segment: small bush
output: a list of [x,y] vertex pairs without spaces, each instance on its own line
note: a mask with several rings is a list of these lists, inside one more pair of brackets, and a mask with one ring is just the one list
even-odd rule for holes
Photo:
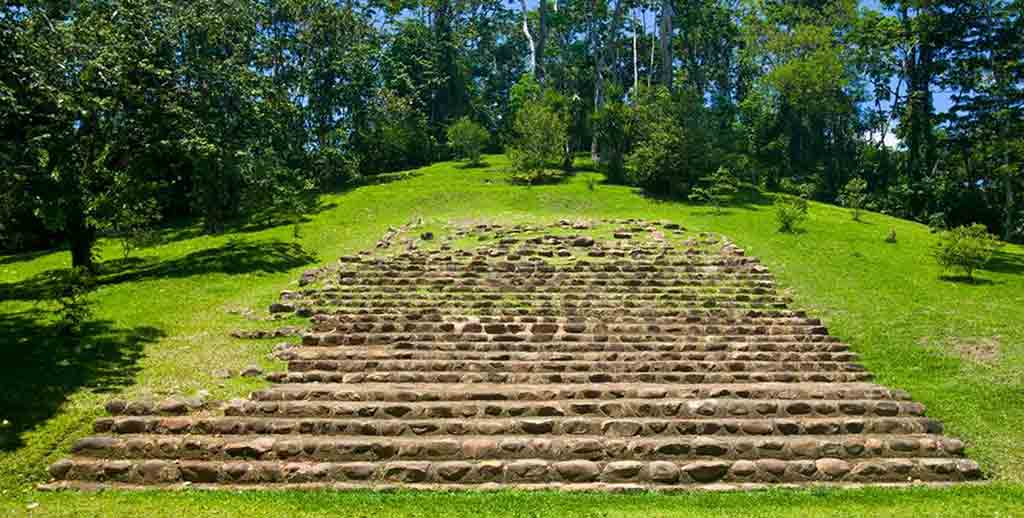
[[486,129],[472,120],[468,117],[463,117],[453,124],[447,130],[448,143],[457,157],[468,160],[470,165],[480,165],[482,152],[486,146],[490,136]]
[[776,199],[775,203],[776,207],[776,218],[780,225],[779,230],[783,232],[791,233],[796,231],[799,224],[803,222],[808,216],[808,203],[806,199],[802,197],[791,195],[779,195]]
[[73,341],[77,340],[81,335],[82,327],[92,315],[91,303],[88,296],[95,286],[95,280],[92,273],[87,269],[81,267],[62,273],[56,274],[54,297],[59,307],[57,311],[59,319],[57,323],[58,333],[63,337]]
[[709,204],[713,207],[714,214],[720,214],[723,205],[733,196],[738,192],[738,181],[729,169],[725,167],[720,167],[710,177],[702,180],[703,185],[694,188],[689,197],[691,201]]
[[561,115],[550,107],[540,103],[529,103],[522,106],[517,110],[513,126],[515,137],[507,152],[513,167],[513,174],[512,178],[514,182],[531,184],[548,182],[561,177],[564,173],[557,169],[561,163],[567,142],[567,123]]
[[865,206],[867,199],[867,182],[861,178],[852,178],[843,189],[840,195],[840,200],[842,204],[850,210],[854,221],[860,221],[862,212]]
[[974,224],[969,226],[961,226],[942,233],[940,241],[933,251],[933,255],[940,266],[946,270],[957,269],[961,270],[968,279],[973,279],[973,272],[986,264],[1001,245],[996,237],[988,232],[985,226],[981,224]]

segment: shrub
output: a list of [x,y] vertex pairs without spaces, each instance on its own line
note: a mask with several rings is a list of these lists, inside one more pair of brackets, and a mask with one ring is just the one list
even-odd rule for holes
[[472,120],[468,117],[463,117],[453,124],[447,130],[448,143],[458,158],[467,159],[470,165],[480,165],[482,152],[486,146],[490,136],[486,129]]
[[88,296],[95,286],[95,280],[92,273],[84,267],[78,267],[65,272],[55,273],[54,282],[55,289],[53,295],[59,307],[57,312],[59,319],[57,323],[58,334],[72,341],[76,341],[80,338],[83,326],[92,315],[92,307]]
[[840,200],[842,204],[850,210],[854,221],[860,221],[862,210],[864,209],[867,199],[867,182],[861,178],[852,178],[843,189],[840,195]]
[[681,93],[674,95],[661,87],[639,93],[631,122],[631,134],[632,150],[627,159],[627,175],[630,182],[652,192],[676,196],[686,194],[699,178],[711,172],[709,138],[703,128],[704,114],[702,105],[694,96]]
[[560,177],[563,173],[557,169],[561,163],[567,142],[567,123],[560,114],[545,104],[537,102],[523,104],[516,112],[513,125],[514,137],[507,153],[512,163],[513,171],[512,181],[529,184],[540,183]]
[[806,219],[808,215],[808,203],[805,198],[798,196],[784,194],[778,196],[775,201],[776,209],[776,218],[780,225],[779,230],[783,232],[791,233],[796,231],[798,225]]
[[622,183],[626,180],[625,169],[625,155],[629,146],[628,138],[631,114],[629,108],[618,98],[619,92],[613,90],[608,95],[615,98],[608,101],[594,114],[591,120],[592,127],[599,144],[601,165],[603,165],[609,181],[613,183]]
[[710,177],[702,180],[706,184],[694,188],[689,198],[693,201],[712,205],[715,214],[720,214],[722,206],[733,196],[738,192],[738,181],[729,169],[725,167],[719,167]]
[[946,269],[960,269],[968,279],[973,279],[973,272],[986,264],[1001,245],[996,237],[988,232],[986,227],[981,224],[975,224],[968,226],[962,226],[943,232],[939,242],[933,251],[933,255],[940,266]]

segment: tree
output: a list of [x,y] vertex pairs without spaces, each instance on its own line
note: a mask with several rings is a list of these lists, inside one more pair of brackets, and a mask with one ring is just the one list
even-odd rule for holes
[[484,128],[467,117],[463,117],[450,126],[447,131],[448,145],[454,150],[457,157],[467,159],[470,165],[480,165],[482,152],[488,141],[490,136]]
[[738,192],[738,181],[729,169],[723,166],[718,168],[711,176],[703,180],[703,185],[694,188],[690,196],[690,200],[700,203],[710,204],[713,208],[714,214],[721,214],[723,205],[733,196]]
[[860,221],[862,209],[863,209],[867,199],[866,192],[867,188],[867,184],[862,178],[853,178],[845,185],[841,194],[840,199],[845,207],[850,209],[852,216],[855,221]]
[[996,237],[988,232],[986,226],[979,224],[967,226],[962,226],[943,233],[933,252],[934,259],[945,269],[960,269],[968,279],[973,280],[973,272],[982,267],[990,260],[1000,245]]

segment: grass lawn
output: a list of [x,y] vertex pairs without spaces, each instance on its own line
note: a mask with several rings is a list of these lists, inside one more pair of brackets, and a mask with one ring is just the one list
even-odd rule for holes
[[[514,187],[505,182],[505,158],[488,155],[489,167],[466,169],[446,162],[388,178],[392,181],[323,197],[321,210],[304,223],[297,239],[291,226],[248,225],[219,236],[203,236],[193,227],[169,229],[166,244],[124,257],[117,242],[103,242],[101,287],[94,293],[95,315],[83,344],[75,349],[54,340],[46,272],[69,266],[67,251],[0,258],[0,420],[10,421],[0,429],[0,514],[43,516],[486,516],[507,514],[521,516],[1024,516],[1024,247],[1005,246],[974,284],[944,278],[928,253],[936,238],[924,226],[872,213],[856,223],[844,209],[815,203],[801,234],[779,234],[770,199],[750,195],[718,216],[705,207],[647,198],[631,188],[603,184],[598,173],[581,172],[558,185]],[[880,383],[905,389],[947,425],[947,433],[967,440],[969,456],[980,462],[992,483],[954,489],[773,491],[742,494],[611,495],[366,493],[143,493],[59,494],[35,492],[33,485],[46,479],[45,466],[65,455],[73,442],[88,433],[104,402],[119,392],[131,397],[210,392],[213,399],[242,397],[265,382],[252,379],[217,379],[213,372],[225,368],[237,371],[250,364],[282,368],[266,358],[276,341],[241,341],[227,337],[231,330],[259,325],[238,314],[250,309],[260,312],[305,269],[372,246],[388,228],[419,218],[440,229],[448,221],[548,222],[562,218],[638,218],[676,221],[689,229],[724,233],[766,263],[796,299],[796,306],[824,319],[833,334],[851,343]],[[897,243],[884,242],[891,229],[896,231]]]

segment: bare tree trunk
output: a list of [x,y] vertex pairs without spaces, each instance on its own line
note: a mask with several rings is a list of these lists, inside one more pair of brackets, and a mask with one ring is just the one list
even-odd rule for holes
[[[595,52],[596,61],[595,66],[595,113],[604,105],[605,80],[604,71],[606,67],[606,56],[607,46],[606,42],[600,40],[597,35],[593,27],[591,30]],[[613,40],[618,34],[621,25],[625,0],[617,0],[613,14],[612,23],[608,32],[608,39]],[[593,160],[597,161],[600,157],[598,140],[597,135],[592,135],[591,156]],[[597,12],[595,1],[594,11]]]
[[526,0],[521,0],[521,7],[523,18],[522,25],[522,29],[527,39],[530,53],[529,56],[529,64],[528,68],[530,73],[535,75],[537,67],[537,57],[535,41],[530,31],[528,20],[528,12],[529,12]]
[[538,7],[539,23],[539,28],[538,35],[536,39],[535,57],[535,61],[534,65],[536,68],[535,74],[538,81],[543,82],[546,73],[544,62],[545,50],[548,33],[547,12],[548,14],[548,4],[547,0],[541,0]]
[[639,83],[638,68],[638,30],[637,32],[638,22],[635,8],[632,13],[633,15],[633,83],[634,96],[638,88]]
[[1007,170],[1005,181],[1004,227],[1003,236],[1003,241],[1009,241],[1013,234],[1014,212],[1014,205],[1015,205],[1013,184],[1014,178]]
[[662,83],[671,91],[673,87],[673,51],[672,46],[673,24],[673,2],[670,0],[663,0],[661,11],[660,42],[662,61]]

